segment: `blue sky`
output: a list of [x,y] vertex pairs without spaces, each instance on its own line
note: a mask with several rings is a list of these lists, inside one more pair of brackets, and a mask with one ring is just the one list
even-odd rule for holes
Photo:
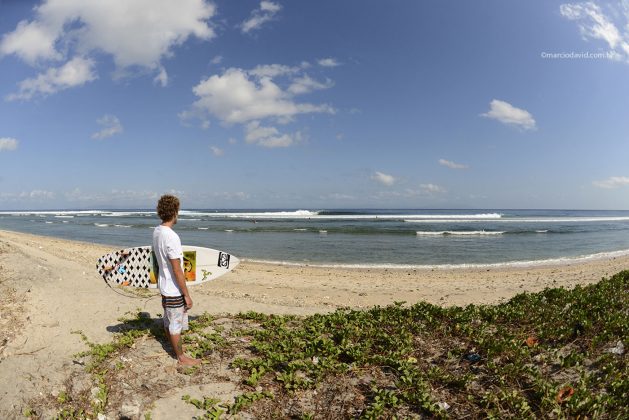
[[524,208],[629,209],[629,141],[629,1],[614,2],[396,1],[292,1],[112,0],[108,2],[82,0],[0,1],[0,210],[25,209],[152,208],[158,196],[169,191],[181,196],[184,208]]

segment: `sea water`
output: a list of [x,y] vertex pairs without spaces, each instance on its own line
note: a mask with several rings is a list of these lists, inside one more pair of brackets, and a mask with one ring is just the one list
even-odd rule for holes
[[[629,254],[629,211],[519,210],[298,210],[275,209],[271,210],[182,210],[176,228],[184,244],[210,247],[227,251],[247,260],[316,265],[354,267],[438,267],[542,264]],[[146,210],[21,211],[0,212],[0,229],[4,229],[122,247],[151,244],[152,230],[159,222],[154,211]]]

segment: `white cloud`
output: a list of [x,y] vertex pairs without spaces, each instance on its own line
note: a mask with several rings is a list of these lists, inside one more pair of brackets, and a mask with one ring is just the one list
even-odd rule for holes
[[210,148],[214,156],[219,157],[223,156],[224,154],[224,150],[219,148],[215,146],[210,146]]
[[210,60],[210,64],[214,65],[218,65],[218,64],[222,63],[223,59],[223,56],[219,55],[217,55]]
[[426,184],[421,184],[420,187],[423,192],[431,194],[439,194],[447,192],[446,189],[438,185],[430,183]]
[[612,189],[621,187],[625,186],[629,186],[629,177],[619,176],[614,176],[602,181],[594,181],[592,184],[600,188],[608,189]]
[[319,90],[328,89],[334,86],[334,82],[327,78],[325,82],[319,82],[311,78],[307,75],[294,79],[292,83],[288,89],[293,95],[309,93],[315,90]]
[[[624,57],[625,60],[629,61],[629,30],[622,34],[614,22],[601,9],[598,5],[592,2],[587,2],[575,4],[562,4],[560,7],[560,12],[566,19],[577,22],[581,33],[585,41],[589,38],[596,39],[604,41],[611,50],[619,57]],[[629,28],[629,15],[627,7],[625,2],[625,28]],[[611,15],[622,15],[615,12]]]
[[481,114],[481,116],[497,120],[505,124],[516,126],[525,130],[536,130],[536,123],[532,115],[526,110],[515,107],[504,101],[495,99],[490,102],[490,110],[486,113]]
[[20,21],[13,32],[5,34],[0,42],[0,56],[14,54],[29,64],[34,64],[40,59],[47,59],[56,60],[61,59],[62,55],[55,50],[55,41],[57,37],[56,31],[48,26],[38,22],[34,22]]
[[325,58],[323,59],[319,59],[318,62],[319,65],[325,67],[336,67],[340,65],[340,63],[334,58]]
[[289,66],[277,64],[273,64],[269,65],[258,65],[253,69],[248,71],[247,74],[254,76],[258,78],[272,78],[280,76],[290,75],[298,73],[300,71],[300,67],[294,66]]
[[26,79],[19,83],[19,92],[7,95],[6,99],[10,101],[15,100],[28,100],[39,95],[46,96],[70,88],[83,85],[96,79],[97,77],[94,71],[95,64],[93,60],[80,57],[75,57],[59,68],[50,68],[44,73],[39,74],[36,78]]
[[292,100],[292,95],[289,91],[284,90],[269,77],[256,78],[251,76],[244,70],[236,68],[229,68],[221,75],[214,75],[202,81],[192,90],[199,98],[192,107],[213,115],[225,123],[230,124],[241,124],[260,119],[273,118],[286,122],[291,120],[295,115],[313,113],[335,113],[334,109],[328,105],[316,105],[308,103],[298,103]]
[[450,161],[443,159],[439,159],[439,164],[443,166],[445,166],[452,169],[467,169],[470,167],[467,165],[461,164]]
[[334,114],[336,110],[328,104],[316,104],[296,101],[295,96],[310,93],[315,90],[331,88],[334,84],[332,80],[316,81],[303,72],[307,67],[303,63],[299,66],[288,66],[280,64],[259,65],[250,70],[231,68],[202,80],[193,88],[193,92],[198,98],[189,109],[178,113],[182,123],[187,124],[187,120],[198,119],[204,125],[210,116],[227,125],[243,125],[246,143],[272,148],[292,146],[304,141],[304,135],[299,131],[289,133],[281,132],[276,124],[285,125],[292,122],[300,115],[318,113]]
[[91,137],[94,139],[104,139],[123,132],[123,127],[119,120],[116,116],[110,115],[105,115],[96,121],[102,127],[100,131],[94,133]]
[[5,137],[4,138],[0,138],[0,152],[5,151],[13,151],[17,149],[19,142],[15,138]]
[[159,84],[163,87],[166,87],[168,84],[168,75],[165,69],[165,68],[160,66],[159,72],[155,77],[153,81],[155,82],[153,83]]
[[[85,192],[78,188],[63,194],[65,198],[68,202],[79,202],[87,204],[109,203],[121,203],[121,202],[138,204],[139,203],[147,203],[154,204],[161,195],[156,192],[148,190],[139,191],[133,190],[123,190],[113,189],[108,192]],[[185,196],[185,192],[177,192],[171,191],[167,193],[171,193],[180,197]]]
[[55,193],[50,191],[42,190],[33,190],[31,191],[24,191],[17,193],[4,192],[0,194],[0,199],[9,201],[13,202],[36,201],[43,201],[53,199],[55,198]]
[[376,171],[371,177],[371,179],[382,184],[387,186],[391,186],[397,181],[395,177],[391,175]]
[[256,144],[265,147],[270,148],[289,147],[302,140],[302,136],[300,132],[293,134],[282,134],[277,128],[268,126],[266,127],[260,125],[259,121],[253,121],[246,125],[246,132],[245,141],[249,144]]
[[67,59],[69,55],[86,56],[94,52],[110,54],[119,69],[136,66],[157,71],[156,81],[163,84],[167,81],[165,71],[160,63],[162,59],[172,56],[174,47],[181,45],[192,36],[205,40],[211,40],[216,34],[207,21],[215,15],[215,6],[203,0],[119,0],[97,1],[73,0],[46,0],[34,9],[34,20],[20,22],[14,31],[4,35],[0,42],[0,55],[14,54],[30,64],[51,60],[58,61]]
[[274,19],[277,13],[281,10],[282,6],[278,3],[271,2],[271,1],[264,0],[260,2],[260,7],[252,11],[250,17],[241,24],[240,27],[243,33],[248,33],[254,30],[258,30],[266,23]]

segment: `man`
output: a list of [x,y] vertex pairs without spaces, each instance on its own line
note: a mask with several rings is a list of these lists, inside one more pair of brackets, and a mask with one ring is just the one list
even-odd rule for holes
[[158,282],[164,309],[164,326],[165,332],[176,354],[178,361],[181,365],[190,366],[200,364],[200,360],[188,357],[183,353],[181,334],[182,330],[188,329],[188,311],[193,305],[186,283],[182,266],[183,262],[183,251],[180,239],[172,228],[177,222],[180,203],[177,197],[170,195],[164,195],[158,200],[157,213],[163,223],[154,229],[153,238],[153,248],[159,268]]

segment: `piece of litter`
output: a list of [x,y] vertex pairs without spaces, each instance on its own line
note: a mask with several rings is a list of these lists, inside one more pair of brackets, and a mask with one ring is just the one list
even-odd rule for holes
[[566,401],[570,399],[570,397],[574,394],[574,390],[570,385],[566,385],[560,390],[556,396],[556,402],[561,405],[562,404]]
[[606,351],[609,353],[620,355],[623,355],[625,351],[624,345],[622,341],[618,341],[615,347],[610,348]]
[[438,408],[440,408],[445,411],[446,409],[447,411],[450,407],[450,405],[446,402],[440,402],[436,404],[440,407]]
[[315,366],[316,365],[319,363],[319,358],[317,356],[313,356],[312,358],[312,362]]

